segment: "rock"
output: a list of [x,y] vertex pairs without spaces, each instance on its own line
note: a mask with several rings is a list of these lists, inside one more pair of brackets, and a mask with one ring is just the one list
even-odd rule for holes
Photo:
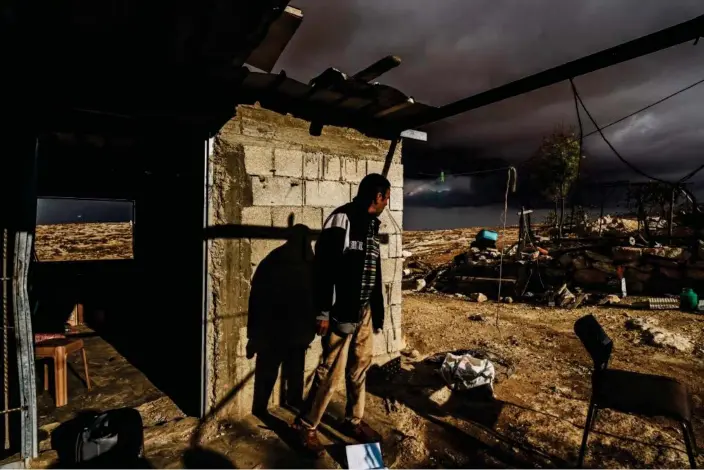
[[443,406],[451,399],[452,392],[446,385],[440,389],[432,393],[429,397],[430,400],[435,403],[439,406]]
[[588,262],[585,257],[581,256],[579,257],[575,257],[572,262],[574,269],[577,270],[587,269],[590,267]]
[[480,314],[473,314],[468,317],[469,320],[474,321],[480,322],[484,322],[487,320]]
[[402,257],[405,258],[409,258],[414,255],[413,254],[412,252],[405,250],[403,250],[402,253]]
[[518,346],[519,344],[518,338],[517,337],[512,335],[507,338],[510,344],[514,346]]
[[642,282],[648,282],[652,276],[649,272],[643,272],[635,268],[630,268],[630,267],[626,269],[624,276],[628,282],[629,288],[630,290],[630,286],[633,281]]
[[482,293],[473,293],[469,295],[470,300],[480,303],[486,302],[488,300],[487,296]]
[[611,294],[613,295],[608,295],[601,300],[600,300],[598,304],[601,305],[613,305],[617,304],[621,302],[621,299],[616,295]]
[[412,272],[411,269],[407,268],[403,269],[403,276],[409,276],[411,273]]
[[401,351],[401,354],[407,357],[414,359],[416,359],[420,357],[420,352],[416,349],[406,348]]
[[642,249],[633,247],[612,247],[613,257],[614,261],[625,261],[630,262],[639,260],[642,255],[643,251]]
[[664,247],[649,248],[645,248],[642,253],[652,256],[660,258],[665,258],[670,260],[681,261],[685,261],[691,257],[691,253],[680,247],[668,247],[664,246]]
[[626,328],[639,331],[641,332],[642,340],[647,344],[657,347],[665,347],[674,349],[683,352],[691,352],[693,349],[693,345],[690,339],[678,334],[669,331],[663,328],[658,326],[658,321],[653,318],[635,318],[626,320]]
[[596,261],[591,264],[593,268],[606,273],[616,275],[617,271],[616,267],[609,261],[608,263],[600,261]]
[[605,263],[612,263],[612,259],[611,258],[607,256],[590,250],[586,250],[585,255],[589,258],[595,261],[599,261]]
[[704,281],[704,269],[688,269],[686,275],[688,279],[696,280],[700,281]]
[[659,270],[661,274],[662,274],[669,279],[681,279],[682,277],[682,272],[678,269],[676,268],[660,267]]
[[558,260],[559,261],[560,265],[566,268],[570,266],[572,264],[573,260],[572,256],[568,253],[564,253]]
[[514,302],[512,297],[504,297],[502,300],[504,303],[511,304]]
[[425,288],[427,283],[426,283],[425,279],[420,278],[422,279],[416,279],[416,291],[420,291],[424,289]]
[[604,272],[599,270],[593,269],[582,269],[574,272],[574,282],[581,284],[601,284],[606,283],[608,279],[608,275]]

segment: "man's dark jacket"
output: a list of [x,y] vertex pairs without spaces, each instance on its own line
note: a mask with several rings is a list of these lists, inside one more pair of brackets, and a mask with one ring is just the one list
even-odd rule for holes
[[[326,220],[321,234],[316,245],[315,260],[315,284],[316,306],[319,313],[318,319],[329,319],[334,328],[334,324],[360,323],[363,306],[361,300],[362,275],[364,267],[369,224],[373,223],[375,236],[378,236],[380,221],[368,213],[368,208],[363,204],[354,201],[335,210]],[[383,328],[384,320],[384,302],[382,290],[382,281],[381,262],[380,255],[377,259],[376,281],[369,301],[372,317],[372,322],[374,330]]]

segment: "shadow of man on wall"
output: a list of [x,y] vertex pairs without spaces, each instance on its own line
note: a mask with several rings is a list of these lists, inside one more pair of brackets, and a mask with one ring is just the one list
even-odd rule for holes
[[260,416],[267,414],[267,407],[281,369],[281,404],[299,409],[303,399],[305,358],[306,351],[315,336],[315,312],[313,302],[313,250],[308,226],[298,224],[293,226],[293,218],[289,216],[289,233],[285,244],[271,252],[258,266],[253,277],[249,302],[247,358],[256,356],[253,413]]

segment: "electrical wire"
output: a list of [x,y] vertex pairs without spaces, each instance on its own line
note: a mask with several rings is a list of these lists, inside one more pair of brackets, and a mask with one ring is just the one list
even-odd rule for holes
[[590,120],[604,141],[616,156],[620,160],[633,171],[651,180],[660,182],[669,185],[673,185],[673,183],[650,175],[634,165],[623,157],[614,147],[604,134],[602,128],[597,123],[585,105],[572,79],[570,79],[575,95]]
[[[603,130],[610,127],[638,114],[651,108],[667,100],[674,97],[699,85],[704,83],[704,78],[690,85],[671,94],[664,97],[659,100],[652,103],[642,108],[606,125],[602,127],[602,131]],[[593,135],[599,132],[595,130],[583,136],[586,138]]]

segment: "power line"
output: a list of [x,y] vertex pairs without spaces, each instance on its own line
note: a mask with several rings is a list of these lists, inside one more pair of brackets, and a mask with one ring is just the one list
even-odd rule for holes
[[[680,94],[693,88],[700,84],[704,83],[704,79],[702,79],[692,84],[669,95],[664,97],[659,100],[648,105],[628,115],[610,123],[606,125],[601,128],[603,130],[614,125],[619,123],[642,112],[647,110],[663,102]],[[594,130],[583,137],[586,138],[593,135],[598,133],[598,130]]]
[[633,171],[651,180],[660,182],[665,184],[672,185],[673,183],[667,181],[650,175],[641,170],[623,157],[613,146],[604,134],[602,128],[597,123],[585,105],[572,79],[570,79],[575,95],[587,115],[599,134],[612,151],[617,157],[620,160]]

